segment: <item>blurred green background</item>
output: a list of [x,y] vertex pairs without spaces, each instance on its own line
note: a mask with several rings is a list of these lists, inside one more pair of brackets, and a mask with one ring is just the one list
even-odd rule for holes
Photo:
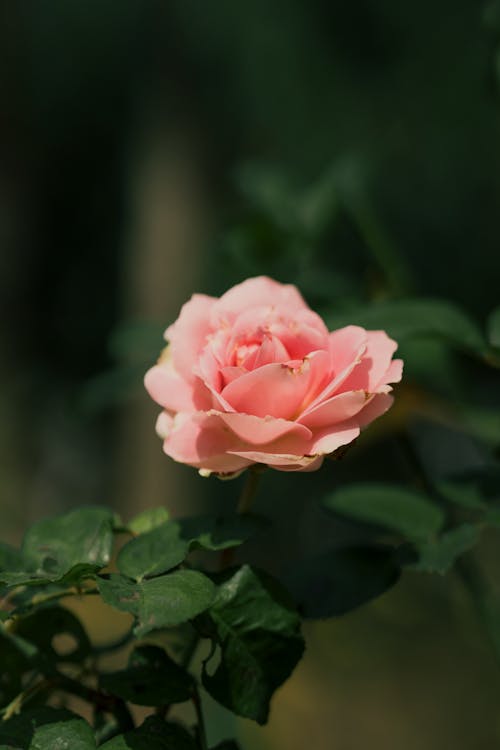
[[[500,4],[475,0],[432,2],[289,0],[203,3],[195,0],[0,0],[0,490],[2,537],[17,542],[29,521],[86,502],[106,502],[126,516],[164,501],[174,514],[188,514],[203,502],[223,508],[234,503],[240,485],[204,479],[165,458],[153,430],[156,409],[142,390],[142,375],[162,347],[161,332],[194,290],[218,294],[247,276],[263,273],[297,284],[310,304],[332,321],[372,302],[411,296],[441,297],[459,304],[480,327],[500,299],[499,211],[500,207]],[[406,573],[398,587],[374,603],[341,619],[307,626],[308,655],[288,684],[278,693],[268,728],[240,722],[237,728],[244,750],[378,748],[488,750],[500,745],[500,670],[461,582],[453,572],[444,578]],[[363,479],[413,481],[412,466],[400,435],[409,434],[434,472],[478,466],[499,456],[500,398],[497,373],[438,340],[422,337],[402,346],[407,373],[392,413],[366,433],[344,460],[310,476],[266,475],[257,500],[258,509],[277,518],[277,530],[263,547],[246,553],[280,573],[289,559],[361,533],[349,524],[325,519],[314,500],[340,482]],[[500,563],[494,531],[480,551],[494,588]],[[231,717],[209,704],[214,740],[233,731]],[[88,624],[98,638],[107,620],[97,615]]]

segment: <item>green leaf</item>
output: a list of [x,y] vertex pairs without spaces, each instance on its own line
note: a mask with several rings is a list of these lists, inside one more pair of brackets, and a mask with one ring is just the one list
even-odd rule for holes
[[412,566],[414,569],[432,573],[444,574],[450,569],[458,557],[475,546],[479,542],[480,528],[476,525],[465,523],[444,533],[439,539],[427,542],[418,546],[419,554],[419,562]]
[[120,572],[127,577],[139,580],[145,577],[158,575],[164,573],[180,564],[188,554],[189,544],[181,538],[181,528],[178,523],[167,521],[156,528],[133,539],[123,546],[117,558],[117,566]]
[[105,579],[98,576],[97,582],[100,594],[105,602],[114,608],[134,615],[138,614],[141,604],[142,591],[140,585],[118,574],[111,574],[109,578]]
[[163,721],[160,717],[153,716],[147,718],[139,728],[118,736],[112,739],[101,746],[100,750],[198,750],[198,746],[193,737],[181,725]]
[[101,686],[105,691],[137,705],[152,706],[183,702],[189,699],[192,693],[193,679],[186,671],[179,666],[159,647],[146,645],[137,647],[131,654],[127,668],[113,673],[102,675],[100,681]]
[[404,535],[411,539],[424,539],[440,530],[444,520],[443,511],[428,500],[426,496],[409,489],[390,484],[360,483],[343,487],[328,495],[323,501],[324,507],[351,519],[381,526]]
[[369,330],[384,329],[399,342],[418,336],[438,336],[460,347],[482,354],[486,351],[487,345],[478,327],[459,307],[448,301],[436,299],[418,298],[410,298],[386,301],[339,314],[334,314],[327,317],[327,322],[330,328],[338,328],[346,325],[357,324]]
[[104,601],[116,608],[133,614],[139,619],[135,632],[140,638],[152,630],[167,627],[174,627],[195,617],[209,607],[213,599],[215,587],[211,580],[201,573],[190,570],[180,570],[160,577],[139,582],[134,582],[122,576],[114,575],[108,579],[99,579],[98,584]]
[[170,519],[169,518],[169,514],[166,508],[162,506],[146,510],[134,517],[127,525],[128,530],[137,535],[151,531]]
[[211,750],[240,750],[240,745],[236,741],[232,740],[225,740],[220,743],[212,748]]
[[272,577],[245,565],[219,586],[216,598],[208,614],[214,626],[217,641],[221,648],[221,660],[214,673],[210,675],[206,663],[203,670],[203,685],[217,701],[239,715],[254,719],[262,724],[267,721],[270,701],[274,692],[290,675],[303,653],[304,643],[300,633],[300,619],[283,588]]
[[10,591],[10,601],[15,607],[11,614],[20,615],[27,615],[35,609],[54,605],[58,599],[74,594],[74,589],[68,588],[68,584],[50,583],[32,583],[28,586],[23,586]]
[[36,523],[26,532],[21,551],[24,564],[23,568],[0,573],[0,580],[9,585],[15,585],[46,582],[63,582],[70,585],[94,574],[109,562],[113,543],[113,515],[109,510],[99,507],[87,507]]
[[165,522],[148,532],[128,542],[121,550],[117,559],[117,567],[123,575],[137,580],[162,574],[179,565],[186,557],[192,548],[200,548],[212,551],[216,551],[241,544],[264,525],[262,519],[251,515],[235,515],[226,518],[209,516],[197,517]]
[[435,487],[441,495],[449,501],[461,507],[469,509],[480,509],[484,508],[484,501],[478,485],[475,481],[467,481],[468,477],[463,476],[459,478],[455,477],[435,482]]
[[142,599],[139,614],[139,623],[135,630],[137,636],[141,637],[152,630],[165,627],[173,627],[192,619],[204,611],[211,605],[215,591],[214,585],[208,577],[197,571],[189,570],[181,570],[161,577],[145,581],[141,584],[142,592]]
[[497,307],[490,315],[488,319],[488,337],[491,345],[497,348],[500,348],[500,307]]
[[488,503],[500,501],[500,468],[495,465],[485,465],[485,466],[454,473],[442,480],[435,483],[439,492],[450,501],[465,508],[481,510],[486,508]]
[[88,724],[81,718],[70,712],[47,707],[32,710],[15,717],[0,725],[0,750],[95,750],[96,746],[93,732]]
[[400,568],[395,559],[394,548],[381,546],[357,546],[331,550],[300,561],[286,574],[284,581],[298,605],[299,610],[304,617],[312,619],[339,616],[356,608],[383,594],[399,580]]
[[244,514],[234,514],[227,516],[202,516],[183,519],[179,521],[182,527],[184,537],[189,539],[190,548],[199,548],[209,551],[219,551],[240,545],[268,526],[268,521],[262,517],[251,513]]

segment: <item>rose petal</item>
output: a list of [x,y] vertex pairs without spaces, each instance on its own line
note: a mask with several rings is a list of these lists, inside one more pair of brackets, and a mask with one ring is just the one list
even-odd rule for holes
[[198,412],[193,414],[183,414],[181,419],[176,418],[168,436],[165,440],[163,446],[165,453],[178,462],[185,463],[195,467],[215,472],[228,473],[237,471],[248,466],[252,462],[242,457],[237,458],[228,450],[241,447],[241,442],[218,417],[213,415]]
[[360,363],[344,381],[342,387],[342,391],[353,390],[365,390],[372,393],[376,391],[378,386],[382,381],[390,366],[392,357],[397,348],[397,343],[388,337],[386,333],[382,331],[369,331],[366,349],[363,355]]
[[382,385],[385,385],[391,383],[396,383],[400,382],[402,378],[403,368],[403,360],[398,359],[391,361],[389,368],[388,368],[377,387],[377,391]]
[[152,399],[161,406],[171,411],[191,411],[202,410],[211,408],[212,402],[210,395],[198,377],[191,382],[187,382],[178,375],[169,362],[157,364],[146,373],[144,380],[145,387]]
[[230,403],[224,398],[221,392],[225,382],[217,360],[214,356],[210,347],[206,347],[199,359],[198,365],[195,369],[195,371],[203,381],[205,385],[212,395],[212,402],[210,408],[232,412],[234,410]]
[[315,434],[310,449],[310,454],[328,454],[332,453],[340,447],[349,444],[358,437],[360,433],[360,429],[353,419],[344,423],[338,424],[324,429]]
[[309,309],[304,309],[285,322],[281,321],[272,322],[269,327],[270,331],[283,342],[289,353],[291,358],[303,359],[309,352],[328,348],[328,341],[329,333],[321,317]]
[[384,393],[376,393],[363,410],[357,415],[356,419],[362,429],[363,428],[383,414],[392,406],[394,399],[392,395]]
[[260,451],[231,451],[232,454],[239,456],[253,462],[266,464],[275,467],[284,467],[295,466],[297,470],[310,466],[317,458],[317,456],[311,456],[288,454],[280,454],[268,453]]
[[269,364],[246,374],[228,384],[222,391],[222,396],[231,406],[234,411],[241,413],[252,414],[260,417],[271,416],[288,419],[294,416],[305,397],[309,387],[311,366],[309,360],[305,359],[298,368],[284,364]]
[[172,358],[175,368],[181,376],[185,377],[188,381],[193,379],[193,368],[197,362],[198,356],[210,331],[209,322],[209,315],[216,299],[205,295],[196,294],[182,307],[179,317],[165,332],[165,336],[170,342]]
[[251,445],[260,445],[276,441],[286,436],[292,436],[299,439],[305,443],[312,437],[311,431],[306,427],[297,423],[272,417],[259,417],[251,415],[234,413],[230,414],[218,413],[219,418],[236,434],[238,438]]
[[321,456],[312,457],[314,460],[304,465],[293,464],[280,466],[274,466],[275,470],[286,472],[298,472],[309,473],[318,470],[322,466],[324,459],[324,455],[319,455]]
[[285,285],[263,276],[248,279],[227,291],[215,304],[211,314],[211,323],[217,327],[224,321],[228,323],[235,320],[236,316],[242,311],[261,306],[282,307],[293,313],[308,307],[296,287],[292,285]]
[[[331,378],[316,397],[305,407],[303,414],[309,413],[319,404],[330,398],[342,385],[360,361],[366,347],[367,333],[364,329],[356,326],[348,326],[330,334],[329,349],[331,368]],[[350,388],[347,390],[363,390]]]
[[339,394],[321,403],[297,419],[299,423],[305,425],[311,429],[316,429],[342,422],[352,417],[363,409],[367,402],[367,396],[365,391],[350,391],[350,392]]
[[164,440],[168,437],[171,431],[174,422],[173,417],[168,414],[168,413],[164,411],[159,414],[157,419],[155,428],[158,436]]

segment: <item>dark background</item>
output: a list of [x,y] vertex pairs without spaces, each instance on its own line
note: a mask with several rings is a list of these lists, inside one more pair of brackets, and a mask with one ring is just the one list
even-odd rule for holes
[[[500,5],[472,0],[433,2],[290,0],[204,3],[193,0],[0,0],[0,495],[3,536],[16,541],[30,520],[84,502],[109,502],[125,516],[165,501],[173,513],[188,513],[203,500],[226,508],[238,494],[239,484],[208,481],[163,457],[153,429],[155,413],[141,387],[142,375],[161,349],[161,333],[193,291],[218,294],[247,276],[263,273],[298,284],[311,305],[322,312],[350,310],[369,301],[419,295],[447,298],[461,305],[480,326],[499,301],[500,111]],[[408,575],[393,593],[341,620],[309,626],[307,659],[277,698],[269,727],[261,731],[242,721],[239,729],[245,748],[379,748],[489,750],[500,743],[498,667],[458,579]],[[411,481],[411,467],[398,436],[419,417],[434,422],[450,399],[473,424],[498,418],[500,403],[497,374],[438,342],[422,340],[403,349],[408,372],[395,408],[338,467],[330,465],[313,477],[267,475],[258,498],[259,508],[277,515],[280,531],[259,555],[275,568],[300,551],[352,532],[347,526],[325,521],[310,503],[337,482],[363,478]],[[444,462],[456,450],[447,434],[439,435]],[[226,725],[231,719],[212,708],[215,724]],[[496,562],[494,539],[487,543],[487,559]],[[436,438],[419,422],[427,447]],[[483,449],[466,441],[465,455]]]

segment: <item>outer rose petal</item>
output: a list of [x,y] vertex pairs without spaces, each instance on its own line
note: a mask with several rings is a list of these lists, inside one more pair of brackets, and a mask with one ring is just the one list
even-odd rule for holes
[[305,444],[312,436],[311,431],[306,427],[297,423],[272,417],[268,417],[262,418],[251,415],[234,413],[229,414],[220,412],[216,415],[242,440],[251,445],[262,445],[276,441],[285,436],[292,436],[299,439]]
[[260,306],[282,307],[292,313],[308,307],[296,287],[292,285],[285,285],[263,276],[248,279],[230,289],[215,303],[211,316],[211,323],[218,328],[224,321],[228,322],[233,321],[240,312]]
[[287,471],[297,471],[310,470],[314,464],[314,469],[319,468],[320,463],[317,459],[322,457],[315,456],[287,454],[275,454],[256,451],[232,451],[233,454],[247,459],[254,463],[261,463]]
[[367,331],[368,338],[367,346],[360,363],[342,385],[342,391],[362,389],[372,393],[376,392],[377,388],[390,366],[393,355],[397,348],[397,343],[388,337],[386,333],[382,331]]
[[360,433],[360,428],[357,424],[355,418],[343,423],[330,426],[316,433],[310,448],[310,454],[328,454],[332,453],[340,447],[348,444],[357,438]]
[[395,383],[400,382],[402,378],[403,368],[403,360],[399,359],[392,361],[377,387],[377,391],[381,386],[391,383]]
[[339,394],[319,404],[300,417],[298,421],[311,429],[318,429],[344,421],[352,417],[362,410],[367,402],[367,395],[365,391],[350,391],[346,393]]
[[242,457],[238,457],[230,453],[230,449],[241,447],[241,442],[216,416],[200,412],[178,415],[163,445],[165,453],[178,462],[189,464],[197,468],[220,473],[232,473],[247,467],[252,462]]
[[199,378],[195,378],[192,382],[188,382],[180,377],[168,362],[160,363],[146,373],[144,380],[145,387],[152,399],[161,406],[171,411],[191,411],[211,408],[211,397],[205,386]]
[[384,393],[379,393],[374,395],[370,401],[361,412],[357,415],[356,419],[362,429],[364,427],[385,413],[392,405],[394,398],[392,395]]
[[210,312],[216,299],[205,295],[196,294],[182,307],[179,317],[165,332],[165,336],[170,342],[171,353],[174,366],[181,376],[189,381],[193,379],[193,368],[197,362],[198,356],[210,331],[209,322]]
[[158,436],[164,440],[168,437],[172,428],[174,420],[166,411],[162,411],[159,415],[157,419],[155,428]]
[[[357,326],[348,326],[330,334],[329,347],[331,374],[330,378],[317,397],[312,400],[307,406],[303,414],[308,413],[319,404],[328,399],[336,393],[360,361],[366,347],[367,333],[364,329]],[[360,390],[352,387],[347,390]]]

